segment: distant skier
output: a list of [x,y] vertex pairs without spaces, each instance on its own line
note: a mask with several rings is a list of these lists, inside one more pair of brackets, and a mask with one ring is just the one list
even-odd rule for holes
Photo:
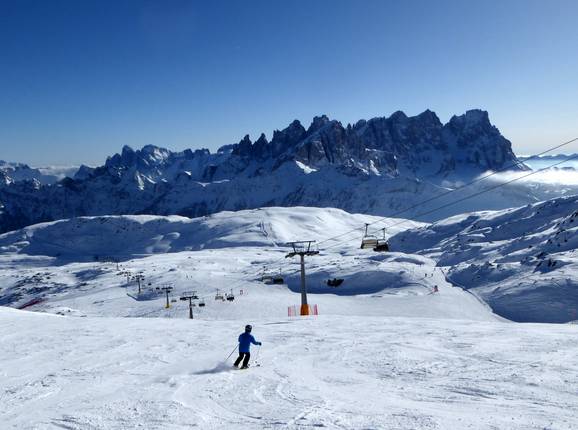
[[439,290],[437,285],[434,285],[434,286],[430,293],[429,292],[430,296],[432,294],[439,293]]
[[245,332],[240,335],[238,339],[239,345],[239,356],[234,363],[235,368],[236,366],[237,368],[243,359],[243,364],[241,369],[246,369],[249,367],[250,351],[250,344],[258,345],[262,345],[262,342],[257,342],[253,336],[251,335],[252,327],[251,325],[245,325]]

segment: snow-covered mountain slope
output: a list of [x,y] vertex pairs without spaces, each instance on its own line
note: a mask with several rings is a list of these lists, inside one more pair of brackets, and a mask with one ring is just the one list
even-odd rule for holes
[[[247,136],[237,144],[223,147],[215,155],[206,150],[175,152],[150,145],[136,151],[128,147],[108,159],[103,167],[92,168],[82,166],[73,179],[67,178],[52,186],[26,182],[11,183],[0,188],[0,233],[40,222],[86,215],[144,214],[200,216],[221,211],[271,206],[295,206],[338,207],[347,211],[387,216],[490,170],[510,169],[518,172],[527,168],[516,159],[509,143],[490,122],[486,112],[473,110],[452,118],[445,126],[431,110],[411,118],[399,111],[388,118],[375,118],[347,126],[323,116],[316,117],[307,129],[296,120],[283,130],[274,132],[270,143],[263,134],[255,143]],[[483,202],[478,199],[465,205],[466,210],[502,208],[534,201],[538,198],[529,186],[520,193],[498,193]],[[464,211],[463,205],[423,218],[429,220]],[[419,210],[409,210],[403,217],[417,217]]]
[[410,253],[417,253],[435,259],[439,265],[446,268],[449,279],[456,284],[473,291],[491,305],[497,313],[509,319],[520,321],[565,322],[578,319],[578,234],[578,196],[555,199],[518,208],[494,212],[490,211],[460,215],[423,227],[402,232],[391,238],[391,246],[397,250]]
[[[435,269],[435,262],[429,258],[395,253],[381,254],[359,248],[363,223],[377,221],[374,217],[348,214],[338,209],[294,208],[270,208],[221,214],[193,220],[177,217],[131,216],[84,218],[38,225],[0,236],[0,304],[42,311],[99,316],[187,316],[187,303],[177,302],[168,311],[163,308],[165,297],[154,288],[169,284],[174,287],[173,297],[194,289],[207,305],[199,309],[202,319],[260,318],[286,315],[288,307],[299,303],[298,259],[285,259],[289,249],[284,242],[297,239],[322,239],[343,234],[348,242],[326,241],[328,250],[307,260],[308,285],[311,303],[318,305],[323,314],[352,315],[427,316],[441,318],[496,320],[489,308],[473,296],[447,283],[442,272]],[[264,269],[268,274],[281,275],[286,282],[282,285],[265,285],[261,280]],[[236,297],[234,303],[215,301],[216,289],[223,293],[233,293]],[[127,281],[126,272],[144,275],[141,294],[134,280]],[[326,282],[335,278],[344,279],[343,284],[335,289]],[[438,286],[439,294],[429,294]],[[419,225],[410,221],[406,225]]]
[[[231,247],[266,247],[287,249],[287,242],[298,240],[321,240],[354,230],[353,248],[357,248],[365,223],[374,223],[381,218],[358,214],[350,214],[340,209],[304,207],[278,208],[273,207],[233,212],[224,212],[194,219],[176,216],[156,216],[146,215],[124,216],[82,217],[34,225],[21,230],[0,235],[0,253],[4,255],[14,253],[22,255],[39,255],[57,257],[63,260],[95,260],[95,256],[113,256],[121,261],[148,255]],[[425,225],[417,222],[386,218],[384,222],[395,223],[403,221],[403,225],[391,230],[388,235],[399,232],[408,227]],[[337,243],[340,238],[327,242],[327,247]]]
[[[574,430],[578,424],[576,413],[578,402],[574,383],[578,378],[578,350],[574,326],[531,324],[524,325],[417,318],[355,317],[280,318],[224,321],[98,318],[69,318],[0,308],[2,378],[0,382],[2,424],[5,428],[34,429],[110,429],[133,428],[160,429],[299,429],[312,428],[360,430],[502,429],[517,430],[540,429]],[[253,346],[253,356],[262,366],[243,371],[231,370],[231,360],[223,362],[236,344],[236,337],[248,321],[254,324],[253,334],[264,344],[259,350]]]
[[38,185],[52,185],[68,176],[73,177],[79,167],[71,167],[53,166],[37,168],[32,168],[24,163],[16,163],[0,160],[0,187],[5,186],[19,182],[30,181],[37,183]]

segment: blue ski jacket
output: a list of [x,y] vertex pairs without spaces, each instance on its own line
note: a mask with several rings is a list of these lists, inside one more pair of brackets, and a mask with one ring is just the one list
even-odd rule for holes
[[253,336],[249,333],[244,332],[246,333],[241,334],[238,339],[239,345],[239,352],[242,353],[249,353],[250,351],[250,345],[251,343],[255,345],[261,345],[261,342],[257,342]]

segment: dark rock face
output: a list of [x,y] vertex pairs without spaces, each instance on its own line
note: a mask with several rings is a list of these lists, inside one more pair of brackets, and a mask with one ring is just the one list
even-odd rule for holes
[[462,160],[468,164],[484,167],[489,170],[493,170],[502,168],[509,163],[517,160],[512,158],[512,154],[511,143],[501,135],[498,129],[490,123],[487,112],[479,110],[471,110],[462,115],[453,117],[444,128],[443,138],[448,142],[454,143],[464,157]]
[[176,152],[150,145],[136,151],[125,145],[120,153],[108,158],[103,166],[94,168],[83,166],[74,178],[51,185],[42,185],[28,181],[12,183],[7,175],[0,175],[0,232],[42,221],[85,215],[120,214],[180,214],[203,215],[222,210],[242,209],[268,205],[320,204],[362,211],[368,208],[354,205],[355,193],[350,190],[341,194],[329,192],[333,184],[315,182],[324,179],[339,180],[344,189],[374,177],[380,183],[396,178],[406,178],[409,182],[425,180],[434,184],[453,177],[475,176],[487,170],[503,169],[510,166],[514,170],[522,169],[511,149],[511,145],[490,122],[486,111],[474,110],[453,118],[444,126],[434,112],[428,110],[412,118],[399,111],[390,116],[358,121],[355,125],[346,126],[323,115],[315,117],[307,130],[297,119],[280,131],[275,129],[270,143],[263,133],[254,143],[247,134],[239,143],[222,147],[215,155],[205,149]]

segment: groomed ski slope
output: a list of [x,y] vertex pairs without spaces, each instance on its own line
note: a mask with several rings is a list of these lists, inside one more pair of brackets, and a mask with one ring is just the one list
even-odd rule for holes
[[258,358],[262,366],[243,371],[231,369],[230,362],[223,364],[246,320],[214,321],[147,318],[74,318],[0,308],[1,415],[2,429],[182,429],[189,428],[212,429],[488,429],[577,429],[578,348],[575,326],[527,324],[417,318],[323,316],[302,319],[270,318],[254,321],[254,336],[264,343]]

